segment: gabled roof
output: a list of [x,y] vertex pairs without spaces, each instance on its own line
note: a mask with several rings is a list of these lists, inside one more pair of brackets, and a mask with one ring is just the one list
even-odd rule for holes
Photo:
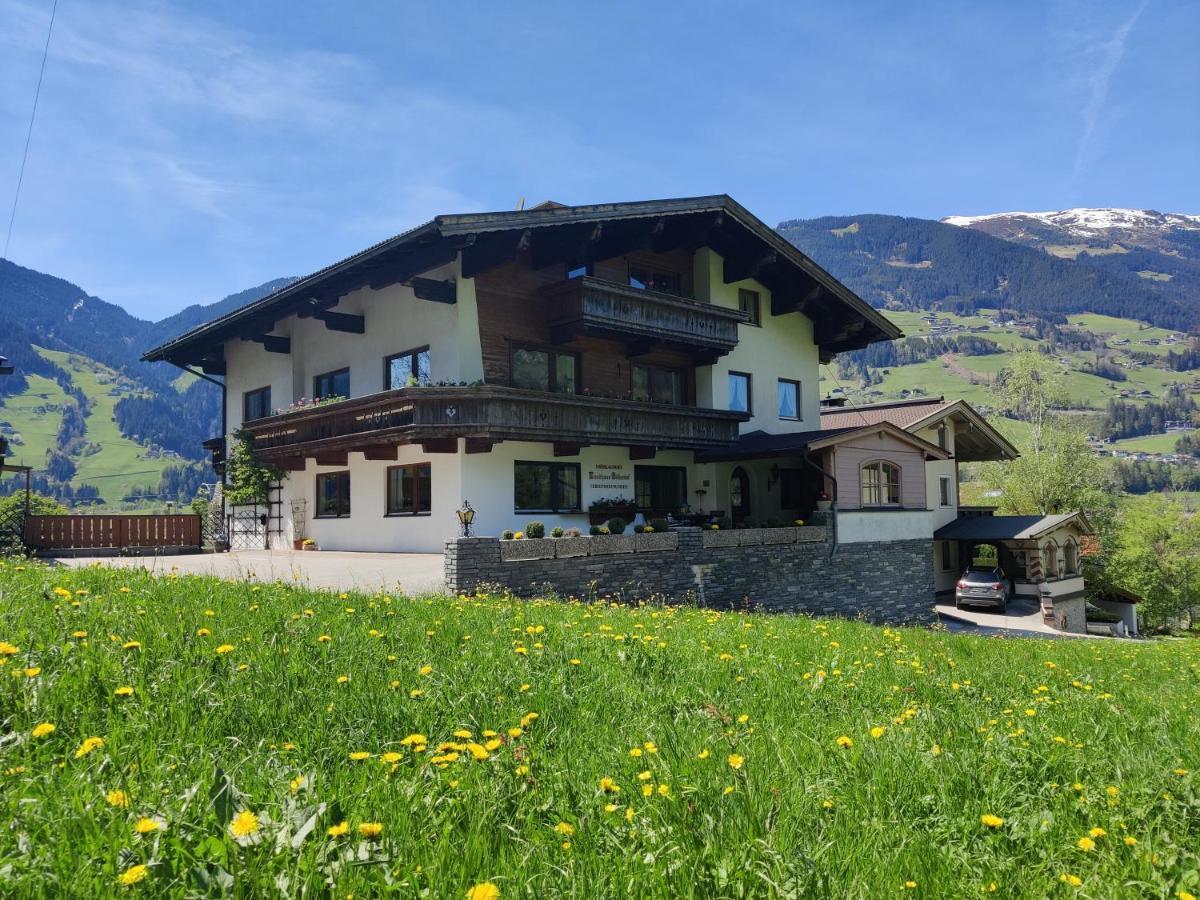
[[841,428],[856,424],[890,422],[914,433],[934,426],[947,418],[967,427],[955,431],[956,458],[967,462],[1016,458],[1020,454],[1014,445],[997,430],[972,406],[964,400],[947,401],[940,396],[823,409],[821,413],[822,428]]
[[165,360],[180,364],[216,364],[225,340],[268,333],[282,317],[334,306],[340,296],[362,287],[410,282],[416,276],[454,260],[461,252],[464,278],[528,252],[535,267],[563,262],[576,262],[589,253],[595,259],[612,258],[636,249],[710,246],[725,259],[725,280],[731,282],[753,277],[772,291],[772,310],[776,315],[798,310],[813,319],[815,338],[824,357],[902,335],[897,327],[784,238],[725,194],[700,197],[577,206],[546,204],[527,210],[443,215],[317,271],[249,305],[198,327],[144,354],[147,361]]
[[1062,514],[1042,516],[1036,515],[1008,516],[962,516],[936,530],[933,538],[940,540],[996,541],[1001,540],[1036,540],[1065,525],[1075,524],[1082,535],[1093,534],[1092,528],[1082,511]]
[[948,452],[888,422],[881,422],[873,425],[777,434],[770,434],[760,431],[753,432],[743,435],[734,443],[726,447],[696,452],[696,461],[723,461],[785,455],[803,454],[881,432],[886,433],[922,452],[927,458],[946,459],[950,456]]

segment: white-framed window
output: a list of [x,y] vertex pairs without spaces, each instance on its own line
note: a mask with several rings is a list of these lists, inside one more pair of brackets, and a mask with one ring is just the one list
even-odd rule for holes
[[777,402],[779,419],[799,420],[801,416],[800,396],[801,386],[799,381],[780,378],[777,384]]
[[885,460],[875,460],[864,464],[861,468],[861,502],[864,507],[899,506],[901,501],[901,479],[900,466]]
[[952,506],[954,502],[953,487],[953,477],[944,475],[939,477],[939,501],[941,506],[946,507]]

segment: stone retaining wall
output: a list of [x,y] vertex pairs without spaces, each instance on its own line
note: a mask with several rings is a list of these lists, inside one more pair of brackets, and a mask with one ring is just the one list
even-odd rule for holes
[[524,595],[550,592],[584,598],[607,596],[627,600],[657,597],[680,601],[689,599],[714,607],[737,607],[748,603],[775,610],[858,617],[881,623],[933,622],[934,579],[931,540],[853,543],[832,548],[826,528],[808,527],[715,532],[685,527],[665,534],[502,542],[494,538],[455,538],[446,542],[444,561],[447,588],[458,593],[468,593],[480,586],[497,586]]

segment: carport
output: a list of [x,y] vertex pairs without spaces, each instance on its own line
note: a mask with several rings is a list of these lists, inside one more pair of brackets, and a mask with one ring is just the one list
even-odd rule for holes
[[989,514],[976,514],[961,516],[936,531],[934,539],[956,543],[960,560],[974,560],[981,545],[996,547],[998,561],[1012,581],[1015,595],[1033,598],[1039,602],[1046,624],[1063,631],[1086,633],[1085,583],[1080,566],[1080,548],[1083,537],[1094,533],[1083,512],[1073,512],[1059,515],[997,516]]

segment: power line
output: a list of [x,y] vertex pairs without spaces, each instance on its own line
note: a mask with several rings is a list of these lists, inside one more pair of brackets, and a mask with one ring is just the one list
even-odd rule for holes
[[5,242],[3,258],[7,259],[22,183],[30,146],[32,132],[42,85],[58,0],[54,0],[36,88],[32,110],[18,176],[17,184]]

